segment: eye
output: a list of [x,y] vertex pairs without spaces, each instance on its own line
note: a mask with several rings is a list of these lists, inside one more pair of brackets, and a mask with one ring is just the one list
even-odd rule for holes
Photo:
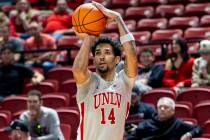
[[100,55],[100,53],[101,52],[97,51],[96,50],[95,55]]

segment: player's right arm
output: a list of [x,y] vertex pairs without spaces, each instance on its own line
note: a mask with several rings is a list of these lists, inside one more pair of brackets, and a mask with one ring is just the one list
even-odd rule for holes
[[90,77],[90,70],[89,72],[88,67],[89,55],[91,47],[95,41],[96,37],[94,36],[89,35],[85,33],[79,33],[75,31],[76,35],[81,39],[83,40],[82,46],[81,47],[76,57],[75,58],[72,69],[74,77],[75,80],[78,85],[82,84],[87,81]]

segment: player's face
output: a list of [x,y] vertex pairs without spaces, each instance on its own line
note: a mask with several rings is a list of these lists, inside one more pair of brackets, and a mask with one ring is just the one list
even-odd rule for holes
[[140,63],[146,67],[151,65],[152,64],[154,60],[154,56],[149,52],[142,52],[140,58]]
[[174,114],[174,110],[171,106],[167,105],[160,105],[157,107],[158,113],[158,117],[160,121],[165,121],[172,117]]
[[96,66],[96,69],[101,73],[106,73],[111,70],[114,70],[116,65],[119,61],[120,58],[115,56],[111,45],[107,44],[103,43],[105,44],[99,44],[96,49],[95,52],[94,62]]
[[38,96],[29,96],[27,101],[27,105],[30,115],[32,118],[36,118],[37,116],[40,112],[39,113],[42,103],[42,102],[39,98]]

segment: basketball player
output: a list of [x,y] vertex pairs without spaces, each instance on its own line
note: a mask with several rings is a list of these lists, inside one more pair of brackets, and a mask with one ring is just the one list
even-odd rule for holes
[[[79,125],[77,140],[122,140],[123,138],[125,120],[127,116],[129,109],[131,94],[130,95],[137,73],[137,60],[135,50],[135,46],[134,39],[132,35],[128,30],[120,14],[111,10],[107,9],[99,3],[93,2],[96,7],[103,12],[103,14],[107,17],[109,21],[113,21],[117,23],[119,30],[120,35],[120,39],[125,55],[125,65],[123,70],[118,73],[115,72],[115,67],[120,60],[121,53],[119,48],[114,41],[107,37],[105,38],[99,38],[95,43],[96,37],[83,33],[79,33],[75,32],[77,36],[83,39],[83,43],[74,61],[73,68],[74,79],[76,80],[77,88],[77,96],[76,94],[77,101],[80,111],[80,127]],[[91,47],[94,58],[94,62],[96,66],[96,72],[90,72],[88,69],[88,58]]]

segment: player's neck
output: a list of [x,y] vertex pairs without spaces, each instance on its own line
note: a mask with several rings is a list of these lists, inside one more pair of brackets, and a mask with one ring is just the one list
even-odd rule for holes
[[108,71],[110,72],[103,73],[97,72],[105,81],[113,81],[115,75],[115,71]]

